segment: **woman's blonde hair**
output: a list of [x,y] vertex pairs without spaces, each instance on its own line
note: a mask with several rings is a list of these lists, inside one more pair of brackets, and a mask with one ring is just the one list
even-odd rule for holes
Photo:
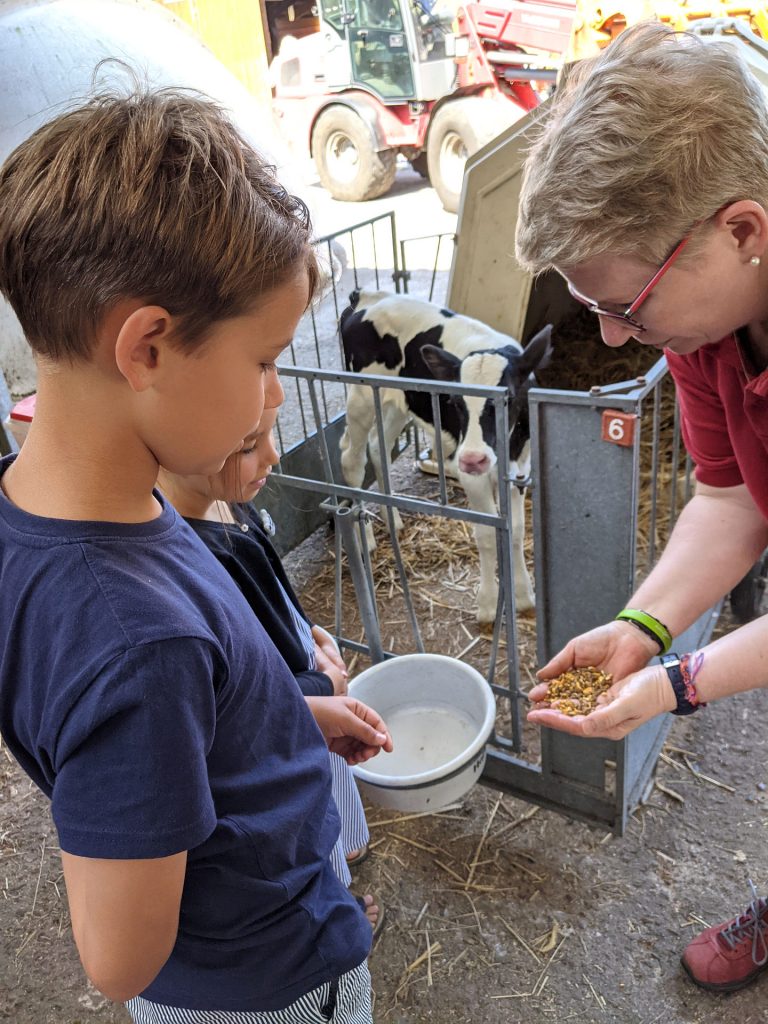
[[726,41],[712,42],[653,23],[644,23],[627,30],[599,56],[575,67],[556,95],[526,160],[516,235],[516,257],[525,268],[535,272],[572,266],[605,254],[632,256],[650,263],[662,263],[676,241],[723,206],[740,199],[768,201],[768,110],[763,92],[734,45]]

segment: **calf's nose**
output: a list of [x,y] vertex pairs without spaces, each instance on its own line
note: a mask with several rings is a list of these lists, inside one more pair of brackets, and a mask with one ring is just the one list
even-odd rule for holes
[[462,454],[459,458],[459,468],[462,472],[473,475],[478,475],[486,472],[490,469],[491,461],[487,455],[481,452],[474,453],[470,452]]

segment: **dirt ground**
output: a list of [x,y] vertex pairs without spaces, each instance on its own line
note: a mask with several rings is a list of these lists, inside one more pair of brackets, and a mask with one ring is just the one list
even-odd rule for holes
[[[658,769],[658,786],[647,804],[635,812],[626,835],[620,839],[478,785],[460,805],[438,815],[415,817],[369,807],[373,853],[355,875],[354,890],[374,893],[386,908],[387,925],[372,958],[377,1021],[393,1024],[502,1024],[544,1024],[574,1021],[583,1024],[753,1024],[768,1020],[768,976],[749,990],[729,996],[712,996],[693,987],[678,964],[685,943],[706,924],[727,918],[748,902],[748,877],[764,892],[768,889],[766,830],[768,826],[768,737],[761,725],[768,717],[768,691],[758,691],[713,706],[693,718],[676,722]],[[0,1020],[23,1024],[126,1024],[124,1008],[108,1003],[86,983],[73,945],[55,835],[46,803],[3,750],[0,758]]]

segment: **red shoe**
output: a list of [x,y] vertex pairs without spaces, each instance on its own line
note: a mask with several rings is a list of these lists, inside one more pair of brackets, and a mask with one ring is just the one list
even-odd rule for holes
[[745,912],[726,924],[716,925],[702,932],[686,947],[682,959],[683,966],[694,983],[707,990],[719,992],[733,991],[749,985],[768,965],[768,900],[758,897],[754,884],[750,881],[753,900]]

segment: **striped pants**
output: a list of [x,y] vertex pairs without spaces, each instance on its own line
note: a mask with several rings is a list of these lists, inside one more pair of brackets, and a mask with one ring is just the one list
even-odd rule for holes
[[332,795],[339,814],[341,825],[340,836],[331,853],[330,860],[336,874],[344,886],[350,887],[351,877],[346,860],[346,855],[363,848],[368,843],[370,836],[361,799],[351,769],[343,759],[334,753],[329,753],[332,778]]
[[372,1024],[371,983],[367,962],[332,982],[323,984],[284,1009],[275,1011],[243,1011],[187,1010],[153,1003],[138,996],[125,1004],[135,1024],[330,1024]]

